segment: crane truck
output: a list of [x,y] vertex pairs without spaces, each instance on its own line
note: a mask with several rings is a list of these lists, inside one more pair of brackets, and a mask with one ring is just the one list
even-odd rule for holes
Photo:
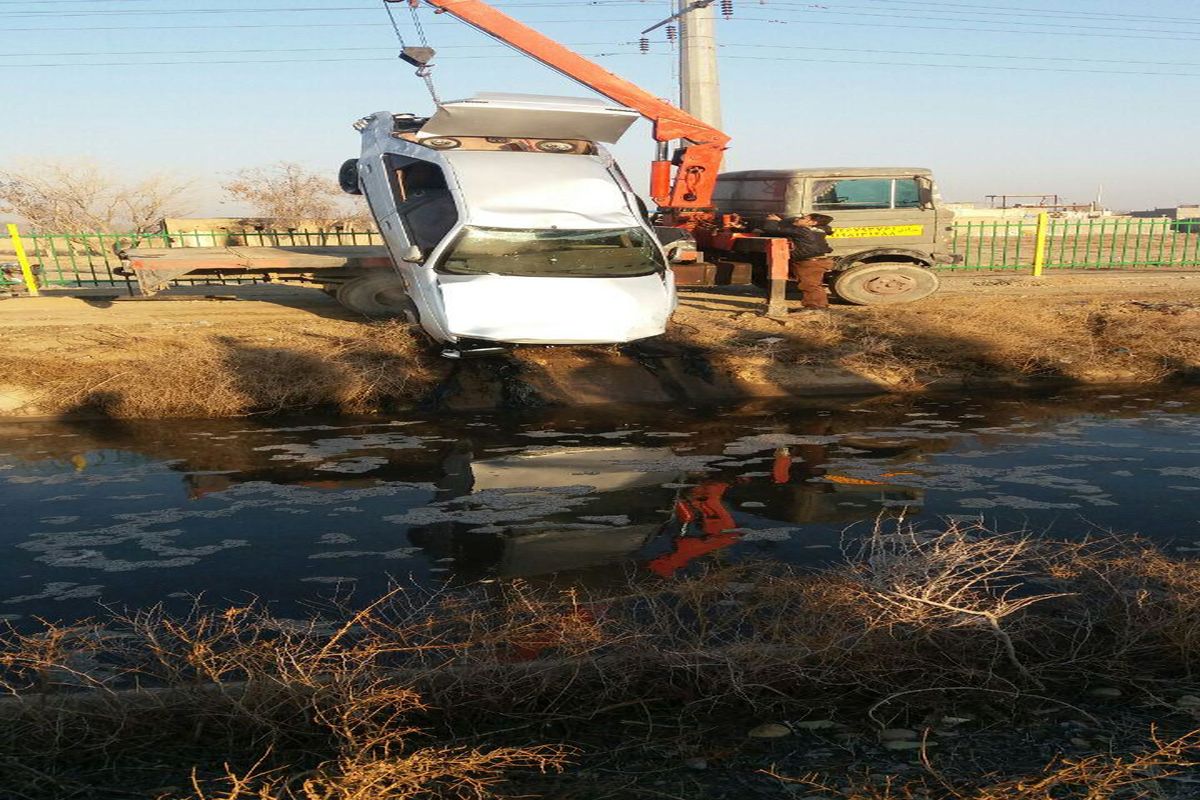
[[[773,278],[771,313],[781,313],[786,255],[780,241],[755,235],[754,224],[768,214],[799,214],[818,210],[832,212],[841,230],[834,238],[836,260],[831,283],[836,293],[854,303],[894,303],[925,297],[939,287],[933,264],[952,260],[947,245],[950,215],[938,207],[936,187],[928,170],[787,170],[720,174],[720,167],[730,136],[605,69],[480,0],[384,0],[417,8],[427,5],[451,15],[618,104],[601,113],[621,115],[626,110],[651,120],[658,151],[650,166],[649,196],[658,207],[654,216],[676,280],[689,286]],[[479,98],[442,106],[435,116],[415,127],[407,118],[379,114],[364,125],[399,126],[383,133],[423,148],[476,151],[478,168],[501,170],[498,160],[486,158],[481,150],[519,148],[534,151],[552,146],[546,137],[565,136],[560,153],[595,147],[596,132],[577,115],[574,121],[488,111],[495,102]],[[433,259],[433,272],[404,265],[429,262],[413,231],[396,231],[390,227],[396,200],[404,204],[403,192],[363,173],[379,158],[373,134],[363,143],[372,160],[349,163],[343,188],[365,191],[417,309],[415,316],[437,320],[423,325],[435,338],[454,339],[457,333],[444,326],[452,296],[432,287],[452,281],[436,274],[454,272],[452,254]],[[558,204],[556,214],[572,208],[586,214],[592,197],[566,168],[556,179],[554,163],[543,161],[545,179],[526,178]],[[433,51],[407,47],[402,58],[425,71]],[[517,243],[511,241],[495,264],[527,258]],[[531,306],[517,303],[504,312],[525,318],[518,327],[529,327]],[[465,185],[457,203],[460,211],[474,204]],[[610,169],[624,192],[627,184],[614,165]],[[390,143],[390,148],[420,155],[408,145]],[[561,266],[539,274],[572,275]],[[471,235],[450,232],[442,242],[464,237]],[[519,226],[518,216],[505,219],[507,227]],[[454,252],[456,245],[442,245],[438,253]],[[555,314],[553,310],[540,305],[535,314]],[[418,262],[406,261],[401,250],[408,250]],[[464,320],[464,330],[480,329]],[[671,154],[671,143],[683,143]],[[545,224],[530,217],[529,225]]]
[[[846,301],[862,304],[907,302],[927,296],[939,287],[933,265],[949,261],[950,213],[941,207],[931,173],[922,169],[813,169],[720,173],[730,136],[479,0],[384,0],[447,13],[601,95],[609,101],[494,94],[441,104],[431,117],[377,112],[355,123],[363,138],[362,155],[345,163],[338,178],[345,191],[365,195],[385,241],[392,269],[382,268],[378,249],[363,257],[309,254],[296,278],[321,283],[346,306],[367,313],[408,315],[454,357],[518,343],[625,342],[662,333],[675,303],[675,287],[750,282],[771,285],[768,315],[783,315],[787,252],[783,240],[755,235],[756,223],[768,214],[830,213],[835,217],[833,291]],[[639,114],[651,122],[657,151],[650,165],[649,196],[658,209],[650,215],[603,145],[617,140]],[[158,251],[127,257],[142,288],[164,285],[177,268]],[[434,53],[429,48],[405,48],[402,58],[424,71]],[[287,280],[286,253],[279,263],[258,267]],[[217,269],[228,269],[229,251],[213,255]],[[248,247],[236,255],[243,267],[255,264]]]

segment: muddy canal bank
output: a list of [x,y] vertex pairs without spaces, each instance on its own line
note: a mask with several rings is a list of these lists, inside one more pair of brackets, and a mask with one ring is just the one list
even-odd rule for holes
[[1200,279],[1190,274],[1151,276],[1056,276],[1045,279],[982,276],[950,279],[943,293],[919,304],[888,308],[839,307],[828,314],[795,314],[785,324],[761,317],[762,300],[751,292],[685,292],[669,334],[662,341],[629,347],[522,348],[503,358],[456,363],[440,359],[417,333],[402,324],[355,320],[317,291],[248,287],[222,301],[186,295],[159,301],[88,298],[20,299],[0,303],[0,331],[5,339],[5,367],[0,379],[0,414],[11,416],[210,417],[312,410],[364,413],[420,407],[456,409],[621,403],[720,402],[744,398],[919,391],[924,389],[1047,383],[1153,383],[1195,379],[1200,372]]

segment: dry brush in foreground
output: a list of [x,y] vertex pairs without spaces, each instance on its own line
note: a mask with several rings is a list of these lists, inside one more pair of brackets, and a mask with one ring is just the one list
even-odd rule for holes
[[[0,700],[0,780],[17,798],[84,797],[95,786],[143,787],[141,797],[346,800],[350,798],[493,797],[503,793],[503,780],[529,781],[591,756],[543,733],[545,724],[597,726],[632,707],[665,724],[704,720],[803,719],[819,708],[856,709],[881,728],[964,697],[1000,698],[1015,710],[1026,699],[1070,708],[1093,687],[1112,687],[1168,709],[1195,678],[1200,640],[1200,562],[1173,560],[1146,543],[1067,543],[997,535],[972,527],[878,530],[839,565],[811,575],[768,566],[717,569],[672,583],[633,581],[621,594],[591,597],[512,586],[427,594],[398,589],[360,610],[301,623],[274,618],[260,606],[196,611],[181,620],[155,610],[86,624],[7,632],[0,642],[0,679],[9,699]],[[1037,776],[998,775],[971,787],[952,781],[834,787],[844,797],[866,800],[950,797],[972,800],[1132,797],[1198,753],[1195,736],[1159,741],[1147,754],[1057,761]],[[830,777],[779,778],[814,786]]]

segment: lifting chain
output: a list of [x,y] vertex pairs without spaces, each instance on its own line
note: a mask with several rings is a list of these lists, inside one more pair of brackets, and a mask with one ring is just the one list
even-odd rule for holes
[[[383,0],[384,6],[401,49],[400,59],[416,67],[416,75],[423,80],[434,104],[441,106],[441,101],[432,78],[433,64],[430,62],[436,51],[430,47],[419,16],[420,0]],[[392,10],[392,4],[401,2],[408,5],[416,33],[420,42],[420,47],[410,47],[406,43],[398,21]]]

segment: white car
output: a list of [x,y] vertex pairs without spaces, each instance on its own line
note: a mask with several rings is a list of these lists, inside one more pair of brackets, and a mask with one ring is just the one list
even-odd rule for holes
[[602,100],[484,93],[468,100],[443,103],[430,119],[380,111],[355,123],[362,136],[362,155],[342,168],[342,188],[365,195],[408,295],[411,312],[432,338],[447,345],[445,354],[452,357],[511,344],[621,343],[663,334],[676,303],[674,280],[661,245],[635,193],[601,142],[614,143],[640,115]]

